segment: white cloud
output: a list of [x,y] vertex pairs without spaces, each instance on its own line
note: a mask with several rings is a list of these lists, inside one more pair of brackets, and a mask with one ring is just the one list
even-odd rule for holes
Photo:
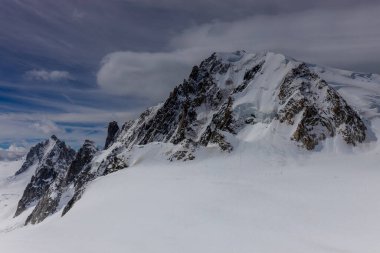
[[85,139],[90,139],[96,142],[98,145],[103,146],[106,137],[107,125],[108,122],[115,120],[122,124],[129,119],[135,118],[141,111],[137,109],[126,112],[110,112],[105,110],[101,110],[86,108],[86,109],[75,111],[68,113],[0,113],[0,140],[4,143],[20,143],[24,146],[34,145],[38,141],[42,139],[46,139],[54,133],[57,137],[65,141],[74,147],[79,147]]
[[56,134],[60,132],[61,132],[61,130],[53,121],[45,119],[32,123],[31,127],[40,132],[46,135]]
[[231,51],[242,49],[249,51],[277,51],[299,59],[321,64],[331,65],[344,68],[365,62],[376,62],[380,56],[380,20],[377,16],[380,12],[380,5],[365,7],[352,9],[330,10],[317,10],[294,13],[285,13],[277,15],[261,15],[229,22],[221,22],[217,21],[188,29],[171,40],[171,47],[177,50],[191,48],[200,50]]
[[73,79],[73,78],[70,73],[66,71],[54,70],[50,71],[44,70],[30,70],[25,73],[25,77],[28,79],[32,80],[47,81],[53,81],[68,80]]
[[[352,9],[330,10],[317,10],[275,15],[260,15],[228,22],[216,21],[187,29],[173,38],[168,46],[173,51],[156,53],[116,52],[108,55],[103,59],[101,67],[97,75],[97,81],[100,87],[113,94],[124,94],[152,99],[154,101],[164,99],[168,96],[170,90],[189,74],[192,65],[199,64],[201,59],[206,57],[215,51],[233,51],[243,49],[247,51],[272,51],[279,52],[304,61],[341,68],[355,69],[366,64],[377,62],[380,57],[380,20],[377,15],[380,11],[380,5]],[[376,73],[376,67],[372,67]]]
[[124,52],[116,52],[108,55],[103,59],[101,67],[97,75],[97,81],[100,87],[112,94],[137,96],[154,100],[160,99],[168,95],[171,89],[180,83],[190,72],[192,63],[197,61],[200,57],[191,54],[187,51],[180,50],[167,53],[146,53]]
[[6,149],[4,149],[0,148],[0,161],[6,160],[7,161],[20,159],[21,157],[25,156],[28,150],[28,149],[22,146],[18,146],[14,144],[12,144]]

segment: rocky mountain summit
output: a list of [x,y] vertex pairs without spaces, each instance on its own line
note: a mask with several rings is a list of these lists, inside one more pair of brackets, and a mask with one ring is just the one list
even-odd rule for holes
[[65,172],[73,160],[76,152],[55,136],[53,135],[50,139],[37,145],[31,149],[24,164],[22,166],[20,170],[16,172],[16,176],[35,166],[35,172],[25,190],[18,204],[15,216],[17,216],[41,199],[48,190],[50,186],[54,183],[57,178],[61,177]]
[[86,169],[92,160],[95,154],[98,150],[94,142],[87,139],[77,153],[56,137],[52,136],[49,140],[42,142],[31,148],[24,163],[19,171],[17,171],[16,176],[21,174],[30,169],[34,169],[35,172],[25,190],[22,197],[19,202],[15,216],[18,216],[28,208],[33,206],[33,211],[28,217],[25,223],[30,223],[34,224],[40,222],[50,215],[64,207],[70,200],[76,192],[74,190],[77,185],[81,185],[86,179]]
[[57,211],[62,210],[62,215],[66,214],[81,197],[88,183],[97,178],[130,166],[129,161],[132,149],[156,142],[169,144],[174,147],[167,153],[169,160],[195,160],[197,149],[217,146],[223,152],[232,152],[238,135],[244,130],[255,125],[263,125],[270,130],[269,134],[285,139],[301,149],[313,150],[322,148],[325,140],[331,138],[339,138],[349,146],[354,146],[367,140],[367,127],[360,115],[339,93],[313,66],[284,56],[280,54],[268,53],[251,54],[241,51],[232,53],[215,53],[193,68],[189,76],[171,92],[166,101],[143,112],[137,119],[128,121],[120,128],[116,122],[111,122],[108,127],[108,134],[103,152],[99,151],[93,142],[87,140],[77,153],[55,137],[32,148],[20,170],[15,174],[20,174],[37,165],[36,171],[17,207],[16,217],[29,207],[35,206],[25,223],[38,223]]
[[119,129],[118,123],[115,121],[113,121],[109,123],[108,128],[108,132],[105,144],[104,149],[106,149],[112,144],[115,139],[116,134],[118,133]]
[[181,147],[172,154],[171,159],[194,159],[193,150],[200,146],[217,145],[224,151],[233,151],[233,145],[228,141],[229,137],[238,134],[246,125],[261,123],[269,124],[276,131],[285,130],[289,136],[289,141],[293,141],[300,146],[310,150],[317,148],[323,140],[337,135],[343,138],[347,144],[352,145],[363,142],[366,137],[366,127],[356,111],[350,107],[340,94],[306,64],[275,53],[249,54],[242,51],[232,53],[215,53],[205,60],[198,66],[194,66],[188,79],[174,89],[167,100],[162,104],[148,109],[135,120],[126,122],[118,133],[117,139],[113,142],[123,144],[113,147],[113,158],[124,152],[123,148],[129,149],[136,145],[144,145],[151,142],[169,142]]
[[[32,213],[27,217],[26,224],[30,223],[34,224],[43,221],[44,219],[69,203],[74,194],[77,194],[76,187],[82,183],[83,179],[87,177],[86,167],[91,161],[98,150],[97,149],[94,142],[86,140],[83,145],[79,150],[71,164],[60,174],[56,178],[38,202]],[[70,207],[66,207],[67,211]]]

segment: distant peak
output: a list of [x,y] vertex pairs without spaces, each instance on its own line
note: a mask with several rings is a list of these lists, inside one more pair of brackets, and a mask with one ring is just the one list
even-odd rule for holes
[[95,142],[91,140],[87,139],[84,141],[84,144],[95,145]]
[[96,144],[94,141],[86,139],[83,144],[82,147],[83,148],[88,148],[97,149]]
[[119,124],[115,121],[111,121],[110,123],[109,121],[109,126],[116,126]]
[[56,135],[52,135],[50,138],[55,141],[59,140],[58,139]]
[[114,141],[117,134],[119,130],[119,127],[117,122],[115,121],[113,121],[109,123],[108,128],[108,132],[106,142],[104,148],[105,149],[107,149]]

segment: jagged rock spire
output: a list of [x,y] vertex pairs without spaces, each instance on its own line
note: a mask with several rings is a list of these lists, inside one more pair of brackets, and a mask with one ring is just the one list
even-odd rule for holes
[[64,205],[69,200],[65,199],[62,199],[62,195],[69,196],[69,189],[70,187],[74,188],[76,183],[82,178],[86,176],[86,166],[89,165],[95,154],[98,150],[94,142],[89,140],[85,140],[84,144],[79,150],[71,164],[65,173],[59,174],[56,178],[50,185],[48,189],[41,198],[37,204],[33,211],[28,217],[26,221],[26,224],[30,223],[35,224],[40,222],[50,215],[58,211],[59,205],[60,204]]
[[119,129],[118,123],[115,121],[113,121],[109,123],[108,128],[108,132],[105,144],[104,149],[107,149],[113,142],[117,133],[118,133]]
[[[30,150],[31,155],[28,154],[27,157],[32,157],[32,161],[27,161],[23,164],[31,164],[36,165],[36,170],[25,190],[18,204],[15,216],[17,216],[27,209],[31,204],[39,200],[43,196],[50,186],[60,174],[64,173],[70,165],[74,158],[76,152],[55,136],[53,136],[48,140],[38,144]],[[25,167],[21,168],[25,170]]]

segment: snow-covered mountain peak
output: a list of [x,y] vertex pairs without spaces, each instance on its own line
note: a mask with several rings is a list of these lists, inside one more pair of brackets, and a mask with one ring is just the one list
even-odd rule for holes
[[50,215],[54,213],[61,208],[65,207],[65,213],[70,209],[72,205],[80,196],[83,185],[93,177],[88,172],[90,168],[89,164],[98,150],[94,142],[90,140],[85,140],[84,143],[71,162],[67,164],[63,172],[58,174],[51,182],[48,187],[38,201],[32,212],[28,217],[25,223],[30,223],[34,224],[42,221]]
[[[365,141],[367,128],[358,114],[332,86],[325,80],[311,66],[280,54],[270,52],[256,53],[247,53],[243,51],[238,51],[231,53],[214,53],[192,69],[188,79],[174,89],[167,100],[163,104],[145,111],[137,120],[127,122],[115,138],[114,143],[120,143],[128,149],[137,144],[142,145],[152,142],[168,142],[182,146],[172,156],[181,159],[193,159],[192,151],[198,147],[216,144],[223,150],[231,151],[234,147],[227,139],[237,135],[240,131],[257,123],[266,124],[272,129],[271,134],[279,135],[298,145],[310,150],[320,146],[326,138],[339,136],[350,146]],[[118,150],[121,145],[114,145]]]
[[181,84],[174,88],[165,101],[144,111],[137,119],[126,121],[120,129],[117,122],[109,122],[104,150],[98,151],[94,142],[86,140],[77,154],[54,136],[32,148],[20,172],[34,164],[38,164],[35,175],[27,187],[21,200],[16,215],[30,206],[36,205],[25,223],[38,223],[53,213],[62,209],[65,215],[81,197],[88,183],[99,176],[103,176],[139,163],[142,158],[135,155],[148,153],[153,157],[160,157],[169,160],[191,160],[213,151],[233,152],[247,145],[278,152],[285,153],[290,150],[304,154],[305,150],[322,150],[327,143],[333,143],[335,151],[341,148],[352,148],[364,142],[376,139],[372,123],[373,118],[379,118],[380,98],[380,78],[376,75],[367,75],[331,69],[301,62],[280,54],[270,52],[252,53],[239,51],[231,53],[215,53],[193,68],[188,78]]
[[49,139],[54,141],[58,141],[59,140],[57,136],[56,135],[52,135]]
[[20,170],[16,172],[16,176],[24,172],[33,168],[35,171],[30,182],[27,186],[22,197],[19,202],[15,216],[17,216],[27,209],[32,204],[40,199],[49,187],[50,185],[59,175],[64,173],[73,160],[76,152],[55,136],[53,135],[51,138],[32,147],[27,155],[26,159]]

